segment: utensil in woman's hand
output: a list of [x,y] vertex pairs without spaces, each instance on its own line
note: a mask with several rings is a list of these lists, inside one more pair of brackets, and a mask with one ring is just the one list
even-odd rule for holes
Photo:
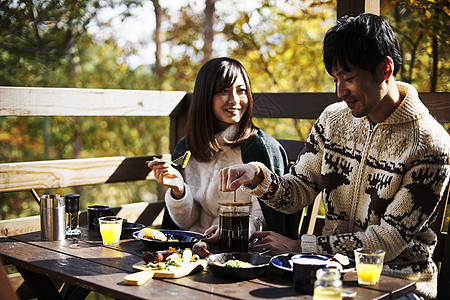
[[[173,165],[173,166],[177,166],[181,165],[182,168],[184,168],[186,167],[189,160],[191,156],[191,152],[188,150],[180,157],[172,161],[168,162],[169,163]],[[166,161],[161,161],[161,163],[166,163]]]
[[[159,160],[161,161],[157,162],[163,164],[168,163],[174,166],[179,166],[180,164],[182,168],[185,168],[191,156],[191,152],[188,150],[180,157],[172,161]],[[147,166],[151,161],[146,161]]]

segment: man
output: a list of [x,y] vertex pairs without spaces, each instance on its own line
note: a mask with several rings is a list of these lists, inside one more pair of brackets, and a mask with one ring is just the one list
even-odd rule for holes
[[313,127],[305,147],[289,174],[279,177],[257,162],[221,169],[220,174],[219,190],[232,191],[242,185],[244,190],[258,197],[270,206],[287,213],[297,212],[314,201],[315,196],[321,191],[326,214],[323,236],[303,235],[300,241],[294,241],[270,232],[259,232],[260,241],[253,247],[265,247],[277,251],[295,251],[331,254],[339,253],[352,257],[354,248],[364,247],[382,249],[386,251],[383,274],[409,279],[417,282],[416,293],[428,298],[435,298],[437,291],[437,269],[432,260],[432,253],[437,240],[435,233],[429,228],[435,217],[435,212],[449,179],[450,171],[450,137],[441,125],[434,120],[418,97],[417,91],[409,84],[395,81],[395,76],[402,64],[401,54],[397,40],[389,24],[378,15],[362,14],[356,17],[343,17],[327,33],[324,40],[323,56],[326,69],[336,82],[337,95],[342,101],[326,108]]

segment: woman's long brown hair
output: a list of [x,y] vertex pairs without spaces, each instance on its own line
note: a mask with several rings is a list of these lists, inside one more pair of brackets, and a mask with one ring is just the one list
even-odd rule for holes
[[247,108],[238,124],[239,129],[235,137],[226,143],[232,146],[237,146],[257,132],[252,122],[252,117],[253,101],[250,81],[246,71],[242,64],[236,60],[224,57],[210,60],[202,66],[197,76],[194,89],[192,101],[188,114],[187,122],[185,130],[185,141],[187,149],[191,151],[192,155],[199,161],[207,161],[212,159],[213,155],[221,150],[219,143],[216,139],[215,135],[219,132],[217,121],[213,113],[213,97],[218,92],[233,85],[240,73],[243,77],[246,87],[248,100],[248,104]]

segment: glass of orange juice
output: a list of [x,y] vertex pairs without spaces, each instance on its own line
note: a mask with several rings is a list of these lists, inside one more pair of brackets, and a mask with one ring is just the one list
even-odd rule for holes
[[376,250],[363,248],[359,248],[354,251],[355,255],[356,268],[358,279],[358,283],[361,285],[375,285],[378,283],[383,266],[383,262],[385,254],[385,250]]
[[105,216],[98,219],[99,222],[101,237],[102,235],[103,245],[116,247],[119,243],[122,229],[123,218],[114,216]]

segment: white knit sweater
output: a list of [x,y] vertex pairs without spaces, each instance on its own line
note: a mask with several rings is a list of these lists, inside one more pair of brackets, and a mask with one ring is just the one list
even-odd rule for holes
[[[218,139],[221,144],[223,151],[216,153],[211,161],[205,162],[199,162],[193,156],[184,170],[185,190],[185,194],[183,198],[179,199],[174,199],[170,193],[171,189],[168,189],[165,195],[165,202],[170,215],[177,226],[183,229],[202,233],[212,225],[219,225],[219,207],[218,202],[222,200],[233,200],[233,193],[220,192],[218,186],[219,173],[220,169],[236,164],[242,164],[241,147],[236,147],[232,148],[228,146],[223,145],[223,139],[219,135]],[[261,208],[257,198],[253,197],[239,189],[236,193],[236,198],[240,201],[252,201],[250,213],[265,222]],[[229,126],[225,131],[219,134],[230,139],[237,128],[236,126]]]
[[322,192],[326,216],[323,235],[317,237],[316,252],[329,254],[340,253],[353,257],[353,250],[362,247],[382,249],[386,250],[384,274],[417,281],[416,292],[427,297],[435,297],[437,290],[437,269],[432,260],[432,255],[437,239],[429,224],[447,185],[450,173],[450,136],[431,115],[419,99],[417,92],[411,85],[397,82],[403,102],[389,117],[372,127],[367,117],[354,118],[344,102],[330,105],[317,120],[307,141],[306,149],[288,175],[277,177],[261,164],[257,163],[263,170],[265,180],[253,190],[243,188],[276,209],[291,213],[311,204],[318,193]]

